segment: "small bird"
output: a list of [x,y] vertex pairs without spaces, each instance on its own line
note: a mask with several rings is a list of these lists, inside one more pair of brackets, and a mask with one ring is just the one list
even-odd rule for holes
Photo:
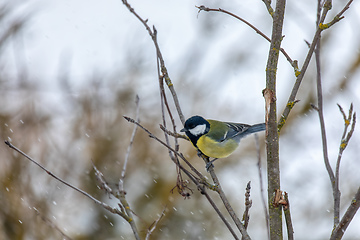
[[223,158],[227,157],[234,152],[239,145],[240,139],[250,134],[261,131],[265,131],[265,123],[250,125],[238,123],[224,122],[213,120],[207,120],[200,116],[193,116],[186,120],[184,127],[180,131],[185,133],[192,143],[197,150],[205,156],[215,158],[215,159],[211,161],[207,168],[212,164],[212,162],[219,158]]

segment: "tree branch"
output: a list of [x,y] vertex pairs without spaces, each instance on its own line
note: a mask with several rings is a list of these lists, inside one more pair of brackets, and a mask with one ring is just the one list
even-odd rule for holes
[[[315,49],[317,43],[320,38],[322,31],[328,28],[329,26],[327,27],[323,25],[326,16],[328,12],[331,8],[331,0],[327,0],[324,4],[324,6],[322,14],[314,36],[307,55],[305,59],[302,67],[299,74],[297,77],[290,95],[288,101],[288,102],[283,112],[279,121],[279,125],[278,127],[280,132],[281,129],[284,125],[285,124],[289,114],[294,105],[296,96],[300,86],[310,62],[313,53]],[[337,19],[339,19],[330,25],[332,25],[342,19],[341,17],[344,13],[349,7],[353,0],[350,0],[346,5],[343,10],[339,12]]]
[[166,206],[165,206],[162,212],[159,216],[151,225],[148,229],[145,237],[145,240],[149,240],[151,235],[156,228],[158,223],[159,223],[163,216],[165,216],[165,214]]
[[277,240],[283,239],[282,226],[282,208],[280,204],[274,204],[274,200],[275,192],[280,189],[280,177],[279,154],[279,140],[277,118],[276,95],[276,76],[280,49],[282,38],[282,32],[285,9],[286,1],[284,0],[278,0],[276,3],[275,13],[273,19],[273,25],[271,41],[268,60],[266,70],[266,88],[263,92],[265,100],[266,110],[265,123],[266,121],[266,139],[267,161],[268,183],[268,194],[270,235],[270,239]]
[[[338,106],[344,118],[344,129],[340,144],[339,149],[338,157],[336,163],[334,189],[334,227],[339,224],[340,218],[340,197],[341,195],[339,187],[340,177],[340,164],[343,153],[346,148],[355,129],[356,121],[356,115],[355,111],[353,114],[353,104],[351,104],[349,110],[349,114],[347,118],[341,106],[338,103]],[[350,131],[348,133],[347,130],[352,120],[352,123]]]
[[[125,178],[128,161],[132,147],[135,136],[137,129],[137,125],[135,125],[131,136],[130,141],[124,160],[123,168],[121,174],[121,176],[119,182],[119,187],[118,187],[120,192],[123,191],[124,191],[124,180]],[[137,94],[136,96],[135,102],[136,106],[136,120],[138,123],[139,119],[139,97]]]
[[274,17],[274,11],[272,7],[271,6],[271,0],[262,0],[264,3],[269,13],[272,18]]
[[340,222],[335,228],[332,233],[330,237],[330,240],[339,240],[341,239],[350,223],[358,210],[360,206],[360,186],[357,191],[353,200],[352,200],[350,205],[342,218]]
[[290,209],[290,205],[288,197],[288,193],[286,192],[285,191],[284,196],[286,204],[283,208],[284,212],[285,219],[287,230],[288,236],[288,240],[293,240],[294,238],[294,232],[291,217]]
[[[245,240],[249,240],[250,238],[244,226],[239,219],[236,214],[228,200],[223,190],[215,172],[212,164],[208,169],[209,172],[211,177],[212,177],[213,181],[216,186],[216,190],[226,209],[237,227],[241,233],[242,235],[242,239]],[[209,158],[205,156],[202,156],[205,162],[207,163],[209,162]]]
[[[247,229],[249,222],[250,219],[249,212],[252,205],[252,200],[250,198],[251,185],[251,181],[249,181],[246,188],[245,197],[245,208],[242,219],[242,222],[244,222],[244,226],[245,230]],[[244,239],[243,237],[242,240]]]
[[[123,170],[122,168],[121,176],[119,180],[119,199],[122,205],[123,206],[128,217],[132,219],[133,218],[131,209],[127,201],[126,196],[126,192],[124,189],[124,182],[129,158],[133,143],[137,129],[137,125],[135,125],[131,136],[129,146],[128,146],[124,161]],[[135,221],[130,221],[129,223],[133,231],[134,235],[136,239],[140,239],[138,231],[136,226]],[[136,106],[136,120],[139,121],[139,98],[137,95],[135,100]]]
[[[331,167],[328,155],[326,132],[324,117],[323,110],[323,104],[322,87],[321,72],[320,51],[320,46],[321,46],[320,42],[321,36],[319,36],[315,51],[315,55],[317,74],[316,82],[317,84],[317,95],[318,105],[316,109],[317,109],[319,116],[321,133],[322,139],[323,153],[324,161],[332,186],[333,190],[333,194],[335,194],[335,176]],[[317,20],[316,24],[318,25],[320,24],[321,4],[321,0],[318,0]]]
[[140,17],[126,0],[122,0],[123,4],[127,7],[130,12],[136,16],[140,22],[144,25],[150,36],[153,42],[155,47],[158,60],[160,62],[161,70],[162,74],[169,89],[173,97],[174,103],[178,113],[180,119],[183,125],[185,122],[185,118],[180,107],[180,104],[174,87],[172,82],[170,78],[161,53],[160,48],[157,41],[157,31],[154,25],[152,31],[151,29],[147,23],[147,19],[145,20]]
[[[161,140],[154,135],[147,129],[133,119],[132,119],[128,117],[124,116],[125,119],[130,122],[137,125],[149,135],[149,137],[154,139],[164,146],[170,150],[185,162],[191,169],[200,178],[197,178],[180,164],[179,162],[175,161],[175,159],[171,158],[171,159],[189,178],[197,187],[201,194],[205,195],[205,196],[211,205],[217,213],[232,234],[235,239],[238,239],[236,235],[232,229],[231,226],[217,207],[205,190],[204,185],[210,189],[214,190],[219,191],[219,185],[217,185],[218,181],[217,182],[213,181],[216,185],[215,187],[210,184],[206,182],[205,177],[192,166],[183,155]],[[249,239],[251,238],[246,238]]]
[[[213,12],[221,12],[231,16],[241,21],[247,25],[251,28],[258,34],[260,35],[270,43],[271,43],[271,39],[268,37],[266,35],[253,25],[244,19],[226,10],[219,8],[217,9],[209,8],[203,5],[202,5],[198,7],[200,13],[200,11]],[[294,69],[295,75],[299,74],[298,63],[297,59],[293,61],[291,58],[283,48],[280,48],[280,50],[283,54],[287,60]],[[266,5],[266,2],[270,2],[267,0],[263,0],[265,3]],[[271,10],[268,11],[271,11],[272,9],[270,5],[269,5]]]
[[269,226],[269,215],[264,194],[264,190],[262,173],[261,166],[261,158],[260,151],[259,138],[257,134],[255,132],[255,141],[257,156],[258,160],[257,165],[259,174],[260,190],[261,199],[264,211],[264,214],[266,223],[268,240],[270,240],[270,234],[269,236],[270,231]]
[[87,197],[110,212],[116,214],[117,214],[124,218],[124,219],[129,222],[134,220],[128,217],[128,216],[118,209],[117,208],[113,208],[105,203],[98,200],[92,196],[88,193],[74,186],[62,179],[58,177],[32,158],[23,152],[11,143],[10,142],[6,140],[5,143],[9,147],[19,153],[26,158],[36,165],[52,177],[63,184],[71,188]]

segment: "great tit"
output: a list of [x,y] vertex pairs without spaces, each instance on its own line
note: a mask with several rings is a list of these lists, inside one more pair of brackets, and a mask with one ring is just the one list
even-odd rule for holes
[[186,134],[194,146],[199,152],[209,157],[216,158],[212,162],[219,158],[224,158],[228,156],[233,153],[238,146],[241,138],[245,137],[249,134],[265,130],[265,123],[250,125],[238,123],[224,122],[213,120],[207,120],[200,116],[193,116],[186,120],[183,130],[182,128],[180,131]]

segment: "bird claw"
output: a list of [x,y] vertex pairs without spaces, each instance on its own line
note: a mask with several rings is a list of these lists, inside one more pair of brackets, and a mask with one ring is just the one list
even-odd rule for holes
[[213,161],[208,161],[210,162],[206,163],[206,169],[208,173],[211,167],[214,168],[214,166]]
[[214,158],[214,159],[210,161],[206,164],[206,169],[208,173],[209,171],[209,170],[211,167],[214,168],[213,162],[219,158]]
[[206,164],[206,169],[208,173],[211,166],[212,168],[214,167],[213,163],[216,159],[217,161],[217,158],[212,159],[214,160],[209,160],[209,157],[204,154],[203,154],[199,149],[197,153],[198,157],[205,159],[203,158],[205,158],[209,161]]

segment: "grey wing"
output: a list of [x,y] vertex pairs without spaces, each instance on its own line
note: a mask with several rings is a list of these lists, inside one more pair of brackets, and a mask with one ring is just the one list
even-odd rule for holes
[[258,124],[252,125],[243,124],[239,123],[226,123],[229,128],[228,132],[225,135],[223,141],[226,139],[233,138],[237,140],[238,141],[240,141],[240,139],[248,135],[256,132],[263,131],[267,128],[266,127],[265,123]]
[[224,135],[223,142],[225,139],[234,138],[238,138],[239,136],[239,140],[241,138],[243,133],[247,131],[251,126],[246,124],[237,123],[233,123],[227,122],[226,123],[229,128],[228,132]]

